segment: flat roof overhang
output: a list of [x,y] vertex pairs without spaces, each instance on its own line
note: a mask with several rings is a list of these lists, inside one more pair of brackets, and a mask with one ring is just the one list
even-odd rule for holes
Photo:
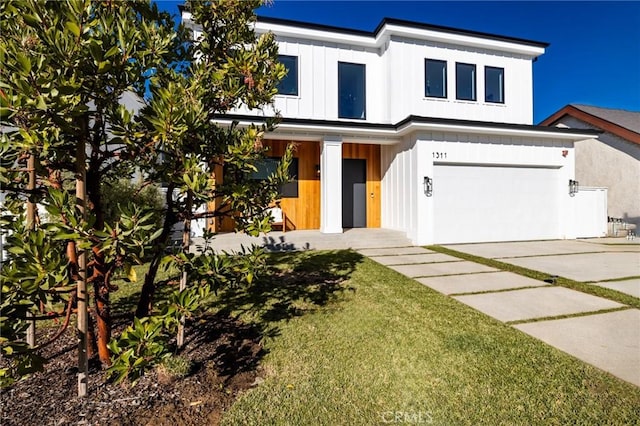
[[[323,120],[292,118],[281,118],[275,129],[265,134],[265,139],[278,139],[310,141],[321,141],[325,136],[340,137],[345,142],[369,143],[383,145],[392,145],[401,141],[403,137],[411,133],[423,131],[453,133],[469,133],[474,134],[574,141],[595,138],[602,132],[594,130],[559,128],[543,126],[437,118],[416,116],[412,115],[395,124],[371,123],[360,121],[336,120]],[[243,115],[225,115],[215,119],[216,124],[229,125],[233,122],[237,122],[241,126],[246,126],[264,123],[266,117]]]

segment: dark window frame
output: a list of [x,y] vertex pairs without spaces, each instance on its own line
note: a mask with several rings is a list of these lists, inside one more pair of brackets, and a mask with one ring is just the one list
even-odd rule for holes
[[[367,108],[366,77],[366,64],[338,61],[338,106],[338,118],[355,119],[362,120],[366,120],[367,112]],[[341,99],[342,87],[343,83],[341,77],[341,65],[354,66],[361,67],[362,71],[362,91],[363,95],[362,106],[362,112],[361,116],[356,117],[355,114],[349,115],[346,114],[341,106]]]
[[[435,59],[425,58],[424,74],[424,91],[425,97],[443,99],[448,99],[448,64],[446,60],[441,60]],[[436,63],[445,65],[444,66],[443,86],[444,92],[443,96],[439,95],[430,94],[427,92],[428,88],[428,74],[427,76],[428,64],[429,62]]]
[[[485,88],[485,102],[490,103],[505,104],[505,72],[504,68],[500,67],[488,66],[484,66]],[[501,87],[502,95],[501,100],[497,101],[488,99],[487,86],[487,70],[500,70],[502,77],[501,82]]]
[[291,78],[291,68],[287,68],[287,75],[279,82],[277,87],[278,95],[285,96],[299,96],[299,57],[294,55],[278,55],[278,62],[283,63],[280,58],[287,58],[295,60],[295,91],[283,92],[281,90],[281,85],[286,79]]
[[[299,198],[299,159],[296,157],[292,157],[288,170],[291,181],[282,185],[279,191],[278,198]],[[265,157],[265,161],[274,165],[278,163],[282,160],[282,157]],[[255,176],[261,174],[260,168],[260,164],[257,164],[258,170],[251,179],[263,179],[263,178]]]
[[[456,99],[464,101],[477,101],[477,67],[475,64],[456,62]],[[466,66],[473,67],[473,81],[471,89],[473,95],[469,98],[461,97],[460,91],[461,93],[460,87],[461,83],[460,78],[460,74],[459,66]]]

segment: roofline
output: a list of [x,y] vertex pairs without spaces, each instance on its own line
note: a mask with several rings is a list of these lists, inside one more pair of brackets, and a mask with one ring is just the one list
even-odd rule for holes
[[640,144],[640,134],[610,121],[584,111],[572,105],[567,105],[540,122],[540,126],[553,126],[565,116],[570,116],[585,122],[604,131],[609,132],[619,137],[636,144]]
[[352,35],[376,38],[384,29],[385,25],[396,25],[410,28],[428,30],[460,35],[464,35],[484,38],[498,41],[502,41],[521,44],[541,48],[546,48],[550,43],[514,37],[500,35],[471,30],[462,29],[399,19],[384,17],[373,31],[360,30],[349,28],[307,22],[281,18],[261,16],[257,16],[258,22],[291,26],[308,29],[326,31]]
[[[549,43],[520,38],[417,22],[385,17],[373,31],[362,30],[267,16],[256,16],[255,28],[257,32],[272,31],[282,37],[289,37],[323,41],[364,47],[379,48],[393,36],[406,37],[411,39],[424,40],[506,52],[523,55],[534,59],[543,54]],[[184,21],[185,13],[189,10],[183,5],[178,5]]]
[[[575,141],[597,137],[601,132],[594,130],[572,129],[520,124],[500,123],[480,121],[427,117],[411,115],[395,124],[379,123],[371,123],[359,121],[324,120],[281,117],[277,128],[286,131],[311,132],[315,134],[344,132],[391,140],[393,144],[401,137],[414,131],[470,132],[495,135],[563,139]],[[235,121],[246,124],[262,122],[268,117],[245,115],[228,114],[219,117],[216,121],[221,122],[226,121],[230,122]]]

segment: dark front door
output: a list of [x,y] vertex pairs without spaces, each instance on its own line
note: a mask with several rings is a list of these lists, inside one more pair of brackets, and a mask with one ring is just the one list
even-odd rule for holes
[[366,160],[360,159],[343,159],[342,180],[342,200],[343,218],[342,222],[344,228],[362,228],[366,227]]

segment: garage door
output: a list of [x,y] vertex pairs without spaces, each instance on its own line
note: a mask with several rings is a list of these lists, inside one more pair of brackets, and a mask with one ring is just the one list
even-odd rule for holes
[[446,165],[435,165],[433,194],[435,235],[435,243],[452,243],[549,239],[559,238],[559,210],[558,199],[561,186],[558,180],[559,169],[494,166]]

